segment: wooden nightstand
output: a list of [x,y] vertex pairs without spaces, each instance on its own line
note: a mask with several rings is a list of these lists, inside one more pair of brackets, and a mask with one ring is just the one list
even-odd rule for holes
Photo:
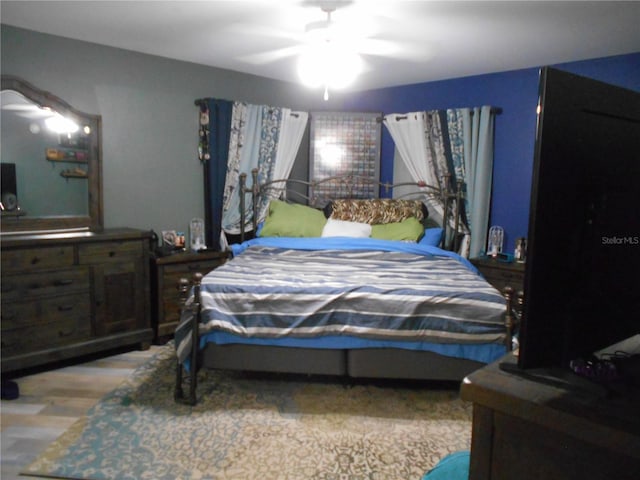
[[151,264],[152,298],[152,325],[154,329],[154,342],[161,343],[172,337],[179,322],[181,307],[178,288],[179,278],[191,278],[194,273],[200,273],[204,275],[224,263],[230,255],[226,252],[210,251],[196,253],[188,252],[181,252],[166,256],[152,258]]
[[488,282],[501,291],[507,286],[512,287],[516,292],[524,289],[524,280],[525,264],[523,263],[501,261],[491,257],[479,257],[470,259],[470,261],[482,274]]

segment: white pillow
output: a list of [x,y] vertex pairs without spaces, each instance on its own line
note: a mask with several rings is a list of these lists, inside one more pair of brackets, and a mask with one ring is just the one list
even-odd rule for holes
[[350,237],[365,238],[370,237],[372,229],[371,224],[338,220],[329,218],[324,226],[321,237]]

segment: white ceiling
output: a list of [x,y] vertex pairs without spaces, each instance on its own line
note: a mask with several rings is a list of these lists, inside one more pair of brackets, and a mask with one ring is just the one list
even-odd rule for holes
[[636,52],[640,51],[640,2],[583,1],[556,2],[412,1],[393,0],[327,1],[316,0],[188,1],[1,1],[0,16],[3,23],[42,32],[170,58],[288,81],[297,81],[295,54],[303,39],[306,23],[325,19],[320,5],[337,4],[332,20],[346,24],[358,39],[366,39],[368,52],[362,55],[367,68],[353,88],[360,90],[430,81]]

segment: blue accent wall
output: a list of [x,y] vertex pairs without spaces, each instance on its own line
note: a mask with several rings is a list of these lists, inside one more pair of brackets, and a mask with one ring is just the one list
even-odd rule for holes
[[[539,68],[519,70],[359,92],[350,96],[345,102],[345,110],[358,111],[379,111],[385,114],[418,111],[491,105],[502,109],[502,113],[496,117],[493,190],[490,225],[501,225],[505,230],[505,250],[512,253],[516,238],[527,235],[537,109]],[[634,90],[640,91],[640,53],[554,65],[560,69]],[[394,148],[391,137],[383,126],[381,169],[381,181],[392,181]]]

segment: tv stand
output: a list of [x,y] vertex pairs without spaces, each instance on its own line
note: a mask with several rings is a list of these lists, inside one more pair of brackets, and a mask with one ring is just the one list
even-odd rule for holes
[[609,389],[606,384],[602,384],[576,374],[567,369],[553,368],[520,369],[515,362],[505,361],[498,364],[500,370],[516,376],[520,376],[524,379],[553,387],[570,391],[576,394],[587,394],[601,398],[608,397],[614,391]]
[[584,385],[549,376],[523,375],[516,370],[516,356],[510,354],[502,359],[469,375],[463,382],[461,392],[463,399],[473,402],[473,417],[470,480],[529,479],[610,480],[637,479],[640,471],[640,391],[633,389],[617,395],[603,395],[601,390],[580,388]]

